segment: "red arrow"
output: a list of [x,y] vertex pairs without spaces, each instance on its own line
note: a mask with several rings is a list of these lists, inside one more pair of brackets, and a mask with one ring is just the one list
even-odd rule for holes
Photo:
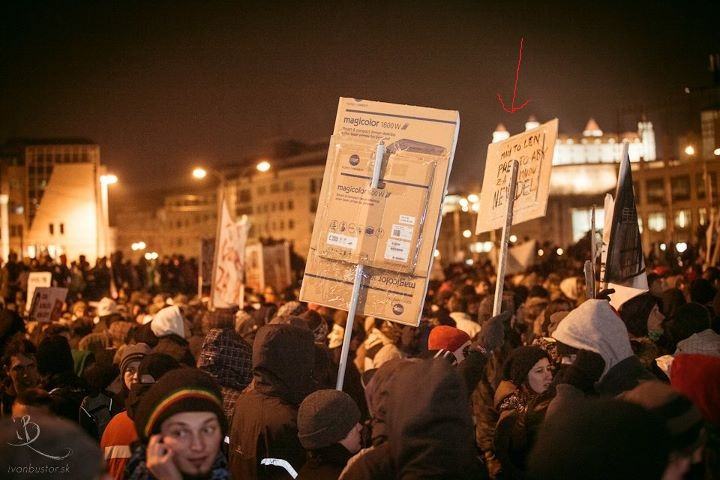
[[500,93],[497,93],[497,98],[501,105],[504,111],[512,114],[522,109],[529,103],[530,99],[526,100],[525,102],[520,105],[516,107],[515,102],[517,95],[518,82],[523,48],[524,38],[521,37],[519,56],[517,64],[515,80],[512,102],[510,108],[507,107],[504,102]]

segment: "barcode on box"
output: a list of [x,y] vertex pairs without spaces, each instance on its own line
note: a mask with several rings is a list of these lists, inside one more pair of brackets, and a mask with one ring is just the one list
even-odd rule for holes
[[406,241],[410,241],[412,239],[414,228],[410,226],[403,225],[397,224],[393,224],[391,231],[391,237]]

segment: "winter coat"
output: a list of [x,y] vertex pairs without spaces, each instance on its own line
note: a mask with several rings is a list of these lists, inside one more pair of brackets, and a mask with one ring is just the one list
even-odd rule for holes
[[297,422],[297,412],[300,403],[315,387],[312,377],[312,369],[314,361],[314,344],[311,330],[286,324],[264,326],[259,329],[253,345],[253,383],[236,401],[230,433],[230,469],[234,478],[251,479],[287,478],[283,469],[263,467],[259,462],[266,457],[287,460],[297,472],[305,462],[305,452],[298,439]]
[[595,389],[600,395],[616,396],[626,391],[631,390],[637,386],[641,381],[650,380],[658,380],[649,371],[644,368],[640,360],[637,356],[633,355],[624,359],[612,367],[595,385]]
[[[426,361],[415,362],[398,372],[390,388],[387,407],[388,419],[388,441],[397,479],[477,479],[480,475],[473,438],[473,429],[465,383],[456,368],[443,359],[435,359]],[[417,380],[423,378],[422,383]]]
[[124,479],[125,468],[131,456],[131,446],[138,438],[133,420],[129,418],[127,411],[123,411],[111,419],[104,432],[101,439],[100,444],[105,460],[109,474],[116,480],[120,480]]

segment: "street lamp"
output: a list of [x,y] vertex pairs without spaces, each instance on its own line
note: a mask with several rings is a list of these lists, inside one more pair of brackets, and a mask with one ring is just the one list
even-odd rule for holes
[[713,153],[714,153],[715,156],[720,156],[720,147],[718,148],[716,148]]
[[106,174],[100,176],[100,180],[101,184],[106,185],[110,185],[117,184],[118,182],[118,178],[116,175],[112,174]]
[[207,176],[207,172],[205,169],[200,167],[197,167],[193,169],[192,174],[195,179],[203,179]]
[[685,147],[684,152],[689,156],[693,156],[695,153],[695,148],[691,145],[689,145]]
[[132,243],[131,248],[132,252],[133,251],[145,250],[146,246],[146,243],[142,241],[138,242],[136,242]]
[[256,166],[256,168],[259,172],[264,173],[270,170],[271,169],[271,165],[268,161],[264,160],[259,162]]

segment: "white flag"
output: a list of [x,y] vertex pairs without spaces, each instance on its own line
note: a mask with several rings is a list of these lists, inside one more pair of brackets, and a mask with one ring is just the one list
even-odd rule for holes
[[216,244],[215,257],[213,271],[213,281],[211,295],[211,308],[228,308],[241,305],[243,292],[245,263],[244,253],[248,230],[248,224],[246,215],[239,221],[234,221],[231,217],[227,204],[223,201],[219,230],[219,237]]

